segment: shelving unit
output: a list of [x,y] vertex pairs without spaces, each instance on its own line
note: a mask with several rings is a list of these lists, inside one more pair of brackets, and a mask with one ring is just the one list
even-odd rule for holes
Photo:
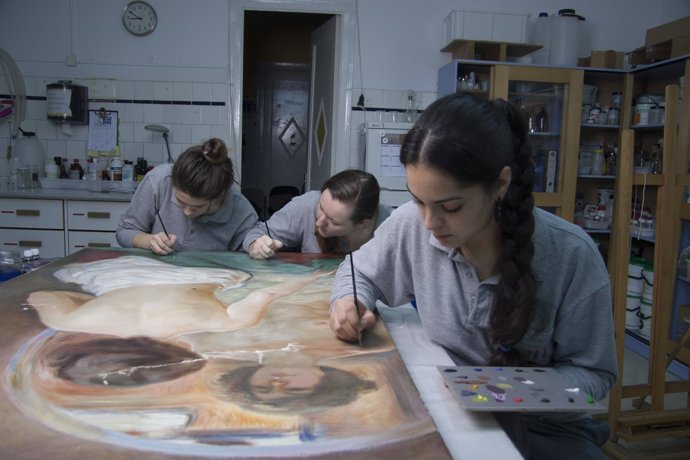
[[[648,379],[645,384],[627,385],[619,381],[611,391],[608,419],[612,429],[612,437],[605,450],[618,458],[629,458],[631,452],[616,441],[620,439],[630,442],[685,436],[690,435],[690,408],[686,399],[686,408],[666,409],[666,395],[690,392],[687,368],[677,363],[676,358],[688,364],[690,355],[686,342],[690,337],[690,332],[674,339],[672,318],[679,315],[678,304],[688,299],[690,290],[679,288],[677,262],[683,241],[690,242],[690,204],[684,203],[685,185],[690,183],[687,172],[690,135],[690,88],[684,87],[682,110],[679,114],[679,86],[673,83],[681,75],[690,75],[690,58],[677,62],[626,76],[626,103],[630,105],[634,93],[653,90],[663,86],[666,104],[664,125],[632,126],[622,132],[622,147],[616,182],[616,202],[624,204],[615,208],[614,223],[616,237],[610,254],[616,328],[616,344],[621,376],[624,353],[636,348],[646,348],[648,360]],[[653,260],[654,268],[651,331],[648,339],[626,329],[627,273],[632,243],[645,245],[645,258]],[[630,210],[626,204],[632,202],[635,189],[644,186],[648,201],[654,208],[657,224],[655,237],[646,239],[631,238]],[[633,157],[635,149],[660,135],[664,138],[662,174],[633,174]],[[686,373],[680,380],[667,381],[666,374],[672,364],[676,375]],[[632,401],[632,409],[622,410],[624,400]]]
[[[612,285],[616,331],[616,347],[622,380],[624,353],[638,352],[648,358],[648,382],[626,386],[619,380],[610,393],[608,418],[613,432],[606,451],[617,458],[630,458],[632,454],[617,441],[621,439],[631,442],[664,438],[690,436],[690,407],[672,410],[665,407],[665,396],[674,393],[690,393],[690,382],[687,374],[690,361],[690,281],[676,273],[678,258],[683,248],[690,246],[690,177],[688,170],[690,135],[690,87],[686,81],[682,96],[679,92],[678,77],[690,75],[690,55],[630,70],[561,68],[513,65],[508,63],[462,60],[455,60],[439,70],[439,96],[456,91],[458,77],[473,72],[480,82],[489,81],[487,91],[476,91],[487,98],[503,98],[520,105],[520,96],[541,97],[533,91],[520,91],[520,84],[527,82],[533,84],[532,90],[546,88],[547,84],[558,84],[563,92],[563,117],[558,136],[552,137],[559,145],[558,187],[555,193],[534,193],[537,206],[552,208],[564,218],[573,220],[576,192],[582,193],[585,201],[596,201],[598,188],[613,188],[615,200],[611,229],[586,229],[593,237],[602,240],[602,252],[607,260]],[[650,336],[646,338],[626,329],[626,302],[631,251],[653,263],[654,274]],[[610,143],[619,146],[615,175],[578,174],[578,155],[581,143]],[[599,86],[599,101],[606,105],[614,92],[620,92],[620,123],[616,125],[582,123],[581,108],[585,83]],[[663,93],[666,102],[663,124],[633,125],[634,98],[644,93]],[[661,174],[635,173],[634,152],[640,145],[649,151],[661,136],[664,140]],[[655,236],[639,236],[639,230],[631,226],[631,206],[634,201],[641,202],[643,196],[656,218]],[[530,138],[533,144],[550,139],[551,133],[534,134]],[[670,368],[681,380],[666,381],[666,373]],[[633,409],[623,409],[623,401],[632,403]]]
[[[438,97],[457,91],[458,79],[473,73],[476,81],[480,82],[480,88],[487,87],[486,91],[474,90],[477,94],[490,99],[502,98],[536,115],[543,106],[548,113],[549,125],[547,131],[536,131],[529,134],[535,160],[539,159],[541,155],[547,155],[547,159],[557,158],[549,176],[549,161],[544,162],[544,191],[534,193],[536,205],[551,210],[565,219],[572,220],[574,213],[575,187],[577,168],[577,155],[579,139],[579,117],[582,95],[583,70],[579,69],[541,66],[527,66],[501,62],[466,60],[459,59],[451,62],[438,71]],[[545,191],[552,187],[554,191]]]

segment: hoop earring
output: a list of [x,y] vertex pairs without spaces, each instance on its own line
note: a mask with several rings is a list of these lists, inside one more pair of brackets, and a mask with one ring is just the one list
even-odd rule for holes
[[503,208],[504,204],[502,198],[497,198],[495,202],[494,216],[496,221],[500,222],[503,216]]

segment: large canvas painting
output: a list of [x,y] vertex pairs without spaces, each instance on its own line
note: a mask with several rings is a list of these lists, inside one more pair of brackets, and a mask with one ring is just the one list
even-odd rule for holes
[[0,285],[0,364],[3,369],[0,428],[0,443],[4,458],[22,459],[229,458],[446,458],[450,457],[382,322],[364,336],[362,347],[337,340],[328,328],[328,301],[333,274],[341,259],[284,254],[279,260],[255,261],[240,253],[193,252],[160,258],[139,250],[103,250],[89,249]]

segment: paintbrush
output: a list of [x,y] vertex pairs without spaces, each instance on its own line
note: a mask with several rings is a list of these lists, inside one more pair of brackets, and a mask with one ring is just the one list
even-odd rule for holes
[[[353,258],[353,254],[351,251],[349,254],[350,258],[351,272],[353,291],[354,300],[356,311],[360,320],[361,320],[361,316],[359,313],[359,309],[358,304],[356,287],[355,278],[355,272]],[[361,330],[357,332],[359,332],[358,341],[360,346],[362,345],[361,338]]]
[[267,221],[268,220],[264,221],[264,222],[268,237],[272,239],[273,239],[269,228],[268,225]]
[[[155,211],[156,215],[158,218],[160,222],[164,232],[168,238],[169,239],[170,239],[170,235],[169,235],[162,219],[159,213],[159,211],[156,207]],[[174,248],[170,248],[172,249],[172,254],[175,255],[175,253]]]

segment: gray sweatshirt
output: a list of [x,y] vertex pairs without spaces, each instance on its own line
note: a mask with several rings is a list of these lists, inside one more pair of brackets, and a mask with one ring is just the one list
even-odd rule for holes
[[[494,292],[500,276],[495,276],[480,282],[476,271],[457,250],[443,247],[424,226],[415,203],[410,202],[396,209],[375,233],[374,238],[353,253],[358,299],[372,309],[377,299],[390,306],[403,305],[415,298],[421,322],[430,339],[443,346],[458,365],[484,365],[489,357],[490,315]],[[537,308],[543,312],[543,328],[534,323],[515,347],[527,355],[534,366],[552,366],[578,387],[598,400],[604,397],[615,381],[617,373],[609,274],[594,242],[581,228],[543,210],[535,209],[534,255],[532,265],[538,283]],[[337,271],[330,302],[353,294],[350,264],[346,258]]]
[[[122,216],[116,232],[117,241],[123,247],[133,247],[133,237],[140,232],[156,234],[164,231],[163,225],[169,234],[175,234],[178,238],[174,247],[179,250],[241,250],[244,236],[259,219],[250,202],[242,195],[239,187],[234,183],[227,191],[224,202],[216,212],[191,219],[185,216],[174,195],[171,174],[173,165],[166,164],[158,166],[145,175],[144,179],[138,187],[127,210]],[[158,208],[161,220],[155,215]]]
[[[282,208],[272,215],[267,222],[272,238],[281,241],[285,248],[296,249],[303,253],[322,253],[315,234],[316,214],[318,209],[321,192],[317,191],[310,191],[295,197]],[[266,226],[263,222],[258,222],[246,235],[243,245],[247,251],[249,245],[263,235],[267,235]],[[376,229],[391,213],[392,207],[383,204],[379,204],[377,216]],[[338,238],[337,244],[340,252],[349,252],[348,246],[343,238]]]

